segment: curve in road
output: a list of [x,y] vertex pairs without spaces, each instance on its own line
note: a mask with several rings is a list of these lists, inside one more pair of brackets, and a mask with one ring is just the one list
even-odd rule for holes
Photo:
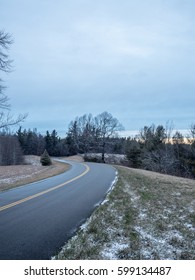
[[35,198],[50,192],[58,189],[59,188],[63,187],[69,183],[74,181],[80,178],[86,174],[90,170],[88,166],[86,164],[82,164],[86,166],[86,170],[82,173],[79,175],[65,182],[55,186],[47,189],[43,191],[35,193],[36,194],[31,195],[17,201],[5,205],[0,207],[0,211],[2,211],[9,208],[13,207],[19,204],[23,203],[27,201]]
[[112,183],[115,179],[116,173],[115,169],[111,166],[103,164],[87,163],[78,163],[65,161],[71,165],[70,169],[64,173],[57,176],[0,193],[0,259],[49,259],[58,252],[63,245],[75,232],[82,223],[90,216],[94,209],[104,198]]

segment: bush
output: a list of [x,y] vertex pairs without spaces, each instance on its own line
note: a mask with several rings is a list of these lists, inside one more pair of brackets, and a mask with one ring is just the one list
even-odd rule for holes
[[41,156],[40,161],[43,166],[48,166],[52,164],[52,162],[50,157],[46,149],[43,154]]

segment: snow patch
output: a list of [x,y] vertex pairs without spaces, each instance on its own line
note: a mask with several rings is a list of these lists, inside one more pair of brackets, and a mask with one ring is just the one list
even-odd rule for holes
[[128,244],[124,243],[117,242],[113,242],[109,247],[105,247],[101,254],[103,255],[101,256],[105,259],[113,260],[117,260],[118,258],[117,254],[118,252],[127,248],[128,248]]
[[115,179],[112,181],[110,186],[107,192],[106,191],[106,196],[104,200],[102,201],[100,201],[94,205],[94,208],[99,207],[97,206],[103,205],[108,202],[109,202],[109,200],[108,196],[113,189],[116,184],[118,180],[118,173],[116,170],[115,175]]
[[119,172],[115,171],[115,177],[113,181],[111,183],[110,187],[107,192],[107,194],[111,192],[118,180],[118,173]]

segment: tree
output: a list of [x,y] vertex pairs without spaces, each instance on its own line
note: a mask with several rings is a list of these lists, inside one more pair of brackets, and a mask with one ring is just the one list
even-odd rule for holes
[[[0,77],[0,129],[7,129],[11,126],[15,125],[23,121],[24,121],[27,116],[27,114],[21,114],[16,118],[13,117],[10,113],[10,106],[8,97],[3,92],[5,88],[6,87],[2,85],[2,80]],[[12,36],[10,34],[3,31],[0,31],[0,71],[6,72],[10,72],[11,70],[11,66],[12,60],[9,59],[8,51],[10,46],[13,42]]]
[[23,162],[23,156],[21,148],[19,143],[17,137],[16,137],[12,135],[1,134],[0,137],[0,165],[15,165],[22,164]]
[[90,151],[92,151],[95,145],[96,133],[96,129],[93,116],[90,114],[86,114],[80,117],[76,117],[76,119],[70,123],[69,128],[67,135],[67,141],[69,145],[69,149],[71,154],[75,154],[79,152],[82,153],[86,154]]
[[195,124],[192,124],[190,128],[191,137],[192,137],[194,141],[195,139]]
[[78,140],[79,148],[85,155],[89,152],[94,150],[94,148],[97,143],[96,138],[97,140],[97,130],[95,126],[94,119],[95,118],[91,115],[93,114],[85,114],[77,119],[78,136]]
[[125,153],[131,167],[136,168],[137,168],[141,167],[142,161],[141,157],[142,153],[142,151],[141,147],[140,142],[139,142],[135,139],[127,139],[126,144],[126,151]]
[[54,129],[50,135],[49,131],[46,131],[45,141],[46,145],[46,149],[51,156],[56,156],[60,155],[59,151],[59,147],[60,139],[57,134],[56,130]]
[[95,123],[97,134],[99,139],[99,143],[101,147],[102,158],[102,162],[105,162],[105,153],[106,145],[109,139],[112,137],[116,136],[116,132],[121,130],[124,129],[120,122],[109,113],[105,111],[105,112],[102,113],[95,117]]
[[9,72],[11,70],[11,66],[12,60],[10,60],[8,54],[5,52],[8,51],[9,47],[13,42],[12,36],[8,33],[4,32],[5,31],[0,30],[0,70],[2,71]]
[[191,124],[190,131],[190,135],[188,135],[188,141],[191,145],[192,143],[192,145],[195,149],[195,124]]
[[57,131],[54,129],[51,134],[51,136],[52,150],[50,154],[51,156],[55,155],[58,155],[58,144],[60,141],[60,139],[57,134]]
[[32,130],[28,129],[29,130],[24,129],[23,132],[21,126],[16,133],[18,139],[24,154],[27,155],[38,155],[40,156],[43,152],[45,148],[45,140],[43,136],[39,133],[38,133],[36,128]]
[[69,153],[70,155],[74,155],[78,153],[79,152],[79,148],[78,131],[78,127],[77,120],[73,121],[72,120],[70,124],[69,125],[68,134],[67,132],[66,142],[69,148]]
[[46,149],[41,156],[40,161],[43,166],[48,166],[52,164],[52,162],[50,157]]
[[140,132],[139,138],[143,143],[143,144],[146,150],[150,151],[154,150],[160,145],[165,142],[165,140],[167,137],[165,128],[161,125],[158,125],[156,128],[154,124],[150,126],[151,127],[145,126]]
[[[93,118],[92,114],[84,115],[80,117],[76,117],[76,119],[70,123],[69,128],[67,135],[67,142],[69,146],[69,150],[71,154],[82,153],[86,154],[89,152],[102,152],[102,161],[105,162],[105,157],[106,145],[111,146],[111,142],[113,142],[111,138],[115,136],[117,131],[124,129],[117,119],[113,117],[110,113],[104,112]],[[113,145],[116,143],[112,143]]]

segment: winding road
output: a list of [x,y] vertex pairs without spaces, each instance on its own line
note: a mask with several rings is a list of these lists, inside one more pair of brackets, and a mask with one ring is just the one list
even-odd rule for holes
[[89,163],[80,163],[65,161],[71,165],[69,170],[59,175],[43,180],[0,193],[0,259],[27,260],[49,259],[57,253],[64,244],[90,215],[98,204],[102,202],[116,177],[116,170],[111,166],[103,164]]

